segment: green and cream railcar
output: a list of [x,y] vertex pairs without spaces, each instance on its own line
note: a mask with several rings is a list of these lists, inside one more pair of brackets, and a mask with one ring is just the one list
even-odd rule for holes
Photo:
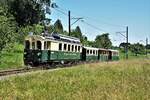
[[82,50],[82,60],[85,61],[94,61],[98,60],[98,48],[88,47],[83,47]]
[[82,48],[80,41],[76,38],[72,37],[68,37],[63,35],[45,36],[33,35],[29,35],[31,36],[26,37],[25,42],[24,56],[24,60],[25,64],[30,64],[43,63],[60,62],[76,61],[80,60],[81,56]]
[[109,59],[109,53],[108,49],[106,49],[100,48],[99,51],[99,60],[102,61],[108,61]]
[[111,60],[114,61],[118,61],[119,59],[119,52],[120,51],[116,50],[109,49],[109,50],[111,53]]

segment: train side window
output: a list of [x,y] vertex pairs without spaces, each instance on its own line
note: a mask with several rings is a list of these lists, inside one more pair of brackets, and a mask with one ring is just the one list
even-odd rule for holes
[[49,51],[51,47],[49,46],[51,46],[51,42],[49,41],[47,41],[47,48]]
[[70,45],[68,45],[68,51],[70,51]]
[[75,52],[77,52],[77,46],[75,46]]
[[89,54],[89,50],[87,50],[87,54]]
[[67,46],[67,44],[64,44],[64,49],[66,52]]
[[95,55],[95,50],[93,50],[93,54]]
[[47,49],[46,40],[44,43],[44,50]]
[[80,46],[78,46],[78,52],[80,52]]
[[59,43],[59,50],[62,51],[62,43]]
[[32,42],[32,49],[35,49],[35,42]]
[[29,40],[26,40],[25,43],[25,49],[30,49],[30,44]]
[[37,41],[37,49],[41,50],[41,41]]
[[72,51],[74,51],[74,45],[72,45]]
[[90,50],[90,54],[92,54],[92,50]]

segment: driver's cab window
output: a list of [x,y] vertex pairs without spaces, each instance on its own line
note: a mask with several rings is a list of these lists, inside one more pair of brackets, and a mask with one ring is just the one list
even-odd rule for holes
[[37,49],[40,50],[41,50],[41,41],[37,41]]
[[35,47],[35,42],[32,42],[32,48],[34,51]]
[[30,49],[30,44],[29,40],[26,40],[25,43],[25,49]]

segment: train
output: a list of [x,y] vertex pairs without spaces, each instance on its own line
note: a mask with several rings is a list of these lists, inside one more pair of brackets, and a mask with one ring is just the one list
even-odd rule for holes
[[82,62],[97,61],[101,62],[108,61],[118,61],[119,59],[119,51],[110,49],[98,48],[90,47],[82,45],[80,39],[73,37],[56,33],[48,34],[44,33],[40,35],[29,35],[25,38],[24,47],[24,64],[26,65],[30,65],[47,64],[51,65],[54,64],[58,64],[73,63]]

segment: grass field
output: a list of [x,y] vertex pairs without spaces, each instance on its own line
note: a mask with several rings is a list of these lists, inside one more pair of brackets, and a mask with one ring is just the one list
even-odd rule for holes
[[91,64],[87,64],[69,68],[59,70],[50,72],[51,71],[43,71],[36,73],[31,74],[24,76],[20,76],[12,77],[8,79],[0,81],[0,99],[4,99],[9,100],[13,99],[16,100],[16,99],[23,100],[21,99],[28,100],[82,100],[149,100],[150,98],[150,63],[148,59],[136,59],[138,60],[133,59],[132,60],[124,61],[122,60],[118,62],[101,63]]
[[24,66],[23,61],[23,45],[19,44],[13,44],[15,45],[14,48],[13,47],[11,51],[4,51],[2,52],[2,56],[0,66],[0,70],[10,69],[15,68],[19,68],[23,66]]

